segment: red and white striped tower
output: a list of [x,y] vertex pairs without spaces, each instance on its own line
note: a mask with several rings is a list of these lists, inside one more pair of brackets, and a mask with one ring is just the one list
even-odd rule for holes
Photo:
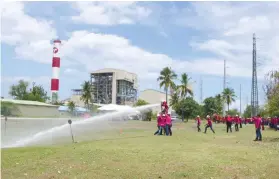
[[52,103],[53,103],[57,102],[58,98],[59,84],[59,80],[60,62],[60,53],[61,41],[57,39],[53,41],[53,51],[52,68],[52,74],[51,85],[52,99]]

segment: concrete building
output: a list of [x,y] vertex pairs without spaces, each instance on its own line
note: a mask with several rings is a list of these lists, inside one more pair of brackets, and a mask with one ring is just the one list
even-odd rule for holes
[[103,69],[95,71],[90,74],[91,80],[90,80],[92,85],[93,103],[108,104],[131,105],[132,105],[136,102],[137,98],[138,86],[138,79],[136,74],[118,69],[106,68],[107,69]]
[[11,110],[12,116],[27,117],[59,117],[59,113],[58,108],[60,106],[48,104],[40,102],[34,101],[19,100],[7,99],[1,99],[1,108],[6,105],[8,109],[9,108]]
[[[149,103],[150,104],[160,104],[162,100],[165,100],[166,98],[166,94],[167,93],[156,90],[151,89],[147,89],[145,90],[140,92],[139,99],[141,99]],[[157,112],[161,111],[161,107],[159,106],[155,108],[154,107],[153,112]],[[169,96],[168,94],[168,103],[171,98],[170,94]]]

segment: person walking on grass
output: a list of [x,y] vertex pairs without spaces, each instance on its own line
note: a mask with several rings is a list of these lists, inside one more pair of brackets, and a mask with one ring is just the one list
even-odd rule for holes
[[239,118],[237,114],[234,118],[235,126],[235,131],[239,131],[239,127],[238,127],[240,120],[239,122]]
[[259,114],[258,116],[253,118],[254,124],[255,124],[256,134],[256,139],[253,141],[262,141],[261,126],[261,118]]
[[209,115],[208,114],[206,118],[208,119],[206,119],[207,121],[207,122],[204,133],[206,133],[208,127],[209,128],[210,128],[213,133],[215,133],[215,132],[212,127],[212,121]]
[[198,132],[201,132],[200,126],[201,124],[201,120],[199,114],[196,119]]
[[232,123],[232,117],[231,119],[230,115],[226,115],[225,120],[226,120],[227,132],[228,133],[230,129],[230,132],[232,132],[232,127],[231,129]]

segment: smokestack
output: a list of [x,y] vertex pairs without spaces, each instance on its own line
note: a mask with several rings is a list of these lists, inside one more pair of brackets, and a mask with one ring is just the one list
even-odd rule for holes
[[52,68],[52,74],[51,85],[52,99],[52,103],[53,103],[57,102],[58,98],[59,84],[59,80],[60,62],[60,51],[61,41],[57,39],[53,41],[53,51]]

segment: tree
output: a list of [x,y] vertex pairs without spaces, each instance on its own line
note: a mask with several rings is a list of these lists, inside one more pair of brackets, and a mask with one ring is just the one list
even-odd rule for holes
[[232,109],[228,111],[228,115],[234,116],[239,114],[239,111],[236,109]]
[[213,97],[209,97],[205,99],[203,103],[204,103],[203,110],[204,110],[204,114],[209,115],[214,115],[212,114],[217,113],[218,107],[217,100]]
[[49,99],[50,99],[47,94],[47,93],[41,85],[36,85],[34,82],[32,88],[28,89],[29,83],[23,80],[20,80],[17,85],[12,85],[10,89],[9,93],[14,99],[21,100],[27,100],[34,101],[45,102]]
[[264,89],[266,94],[267,100],[267,113],[271,116],[279,116],[279,79],[279,71],[271,71],[266,75],[265,79],[266,85],[265,83]]
[[180,99],[179,96],[178,92],[176,90],[171,96],[170,102],[170,106],[174,106],[178,104]]
[[216,112],[219,114],[221,114],[223,110],[223,99],[221,94],[217,94],[215,97],[216,103]]
[[29,83],[24,81],[25,80],[19,80],[18,84],[16,85],[12,85],[10,88],[9,94],[15,99],[20,100],[27,100],[28,98],[28,88],[27,90]]
[[250,118],[251,117],[252,109],[251,105],[248,105],[244,111],[243,116],[245,118]]
[[228,107],[228,112],[229,110],[229,106],[231,103],[235,101],[235,97],[236,97],[234,90],[230,88],[225,88],[222,94],[223,98],[226,103]]
[[[152,110],[147,110],[147,112],[144,112],[142,116],[143,116],[143,120],[146,121],[151,121],[153,115]],[[144,100],[140,99],[135,103],[134,107],[135,106],[136,107],[137,106],[141,106],[149,104],[149,103]]]
[[71,101],[69,101],[67,105],[69,110],[72,115],[74,114],[75,108],[76,107],[75,102]]
[[49,98],[50,99],[47,94],[47,93],[41,85],[39,86],[35,85],[35,83],[33,83],[33,87],[31,88],[29,94],[28,92],[28,96],[27,100],[36,101],[42,102],[46,102]]
[[141,106],[149,104],[149,103],[144,100],[140,99],[138,99],[138,100],[135,104],[134,106]]
[[160,72],[160,76],[156,80],[160,82],[160,87],[161,89],[164,85],[164,89],[166,93],[166,103],[167,101],[168,91],[169,87],[174,88],[175,88],[175,84],[174,81],[177,77],[177,76],[174,71],[170,70],[172,69],[168,67],[166,67]]
[[198,115],[200,115],[201,111],[200,105],[191,97],[186,97],[186,98],[181,100],[175,107],[175,110],[178,115],[182,116],[183,120],[185,116],[188,122],[189,117],[190,118],[194,118]]
[[181,83],[178,87],[178,89],[180,92],[181,99],[182,98],[184,98],[188,95],[186,94],[191,94],[189,95],[193,96],[193,92],[192,88],[191,88],[189,83],[191,79],[186,73],[183,73],[181,76]]
[[1,100],[1,115],[8,116],[10,116],[18,113],[19,111],[15,104],[11,102],[2,102]]
[[89,111],[90,108],[89,105],[92,99],[91,88],[90,82],[89,81],[85,81],[82,86],[82,91],[83,91],[82,95],[80,99],[83,101]]

